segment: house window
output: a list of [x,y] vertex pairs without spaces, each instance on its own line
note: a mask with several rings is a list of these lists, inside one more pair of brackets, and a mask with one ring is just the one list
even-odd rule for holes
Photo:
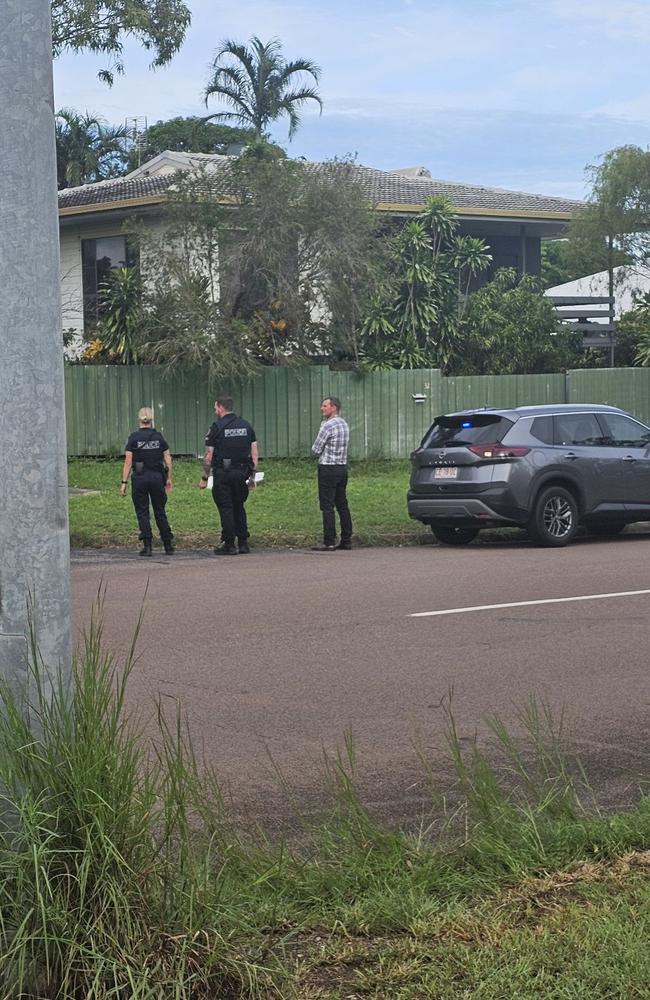
[[85,239],[81,241],[84,315],[84,326],[91,325],[98,319],[100,312],[99,300],[102,287],[108,282],[112,271],[118,268],[133,266],[135,261],[133,252],[124,236],[112,236],[93,239]]

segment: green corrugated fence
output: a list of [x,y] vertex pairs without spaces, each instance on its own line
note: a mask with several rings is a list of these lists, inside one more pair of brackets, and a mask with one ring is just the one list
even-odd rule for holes
[[170,377],[152,366],[66,366],[66,408],[68,451],[69,456],[101,456],[121,454],[129,432],[137,426],[137,410],[145,404],[154,408],[156,426],[165,434],[175,455],[202,455],[205,434],[213,418],[213,402],[217,392],[229,391],[235,397],[235,408],[255,426],[262,457],[306,457],[320,424],[320,403],[326,394],[340,397],[351,431],[351,457],[387,459],[408,456],[437,414],[481,406],[510,406],[551,402],[599,402],[620,405],[650,424],[650,369],[640,368],[571,371],[567,374],[443,377],[436,369],[379,372],[363,375],[352,372],[332,371],[324,366],[297,368],[267,368],[254,378],[211,386],[204,374]]
[[282,367],[264,369],[256,378],[210,386],[204,375],[169,378],[155,367],[99,366],[67,366],[66,371],[66,413],[69,456],[98,456],[121,454],[129,432],[137,426],[137,410],[145,404],[154,409],[156,426],[165,434],[174,454],[202,455],[205,434],[214,417],[213,402],[217,392],[231,392],[237,410],[254,425],[263,457],[307,457],[321,421],[320,404],[325,395],[339,396],[351,428],[351,458],[394,458],[404,456],[417,444],[435,416],[443,410],[440,372],[436,370],[397,371],[361,376],[353,372],[331,371],[323,366],[293,369]]
[[499,407],[561,402],[565,402],[565,374],[543,374],[545,375],[469,376],[443,378],[443,410],[449,412],[481,406]]

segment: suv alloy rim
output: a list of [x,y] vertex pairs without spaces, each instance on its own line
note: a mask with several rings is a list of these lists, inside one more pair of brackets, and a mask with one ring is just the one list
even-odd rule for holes
[[544,526],[549,535],[555,538],[561,538],[568,534],[572,529],[573,525],[573,513],[571,505],[566,498],[558,495],[554,495],[549,497],[544,507],[543,516],[543,520]]

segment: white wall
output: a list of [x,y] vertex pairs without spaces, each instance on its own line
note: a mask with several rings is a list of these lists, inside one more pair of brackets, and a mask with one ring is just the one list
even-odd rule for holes
[[83,330],[82,278],[81,269],[81,238],[78,231],[66,229],[60,232],[60,267],[62,306],[62,325],[64,330],[68,329]]
[[[65,351],[65,356],[70,359],[77,358],[83,349],[83,330],[84,324],[81,243],[83,239],[90,239],[124,235],[123,222],[105,222],[85,223],[60,229],[60,267],[62,306],[62,327],[63,331],[74,330],[73,339]],[[152,231],[157,233],[162,231],[162,224],[161,220],[152,219],[148,222]]]

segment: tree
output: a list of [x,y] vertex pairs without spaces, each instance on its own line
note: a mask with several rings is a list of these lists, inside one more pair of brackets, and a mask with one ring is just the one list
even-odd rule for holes
[[650,293],[647,292],[637,297],[633,309],[623,314],[617,323],[616,346],[617,365],[621,366],[636,364],[646,367],[650,366]]
[[223,204],[224,176],[208,169],[179,174],[167,202],[164,235],[157,239],[141,230],[138,242],[145,281],[143,293],[145,324],[143,359],[172,368],[202,366],[215,377],[243,374],[260,365],[301,363],[314,357],[359,359],[358,330],[372,294],[380,251],[376,234],[377,222],[351,163],[334,162],[315,170],[279,155],[264,142],[228,164],[230,203]]
[[479,238],[463,235],[454,237],[450,248],[451,262],[457,271],[458,289],[458,310],[459,318],[462,318],[468,299],[471,281],[488,267],[492,259],[483,240]]
[[471,280],[488,266],[491,259],[487,246],[481,239],[457,235],[458,222],[451,203],[446,197],[432,197],[427,200],[424,210],[415,221],[407,223],[392,240],[387,278],[365,318],[362,330],[364,342],[364,364],[371,368],[411,368],[436,366],[448,370],[456,351],[460,327]]
[[529,275],[518,275],[514,268],[505,268],[498,271],[493,279],[470,296],[463,323],[460,348],[454,356],[451,374],[521,374],[559,371],[571,366],[577,357],[580,346],[580,336],[559,325],[551,302],[543,293],[539,279]]
[[101,118],[69,109],[63,109],[56,113],[55,125],[57,164],[57,179],[59,189],[84,184],[123,174],[126,168],[127,156],[124,150],[125,128],[108,126]]
[[124,364],[138,364],[143,325],[142,304],[142,290],[139,269],[134,267],[114,269],[108,282],[100,291],[100,316],[96,329],[96,335],[102,345],[103,360],[115,360]]
[[[602,233],[595,232],[592,239],[584,229],[582,235],[574,228],[571,239],[548,240],[541,243],[541,273],[542,287],[546,289],[596,273],[607,270],[612,258],[608,249],[607,240]],[[614,250],[612,262],[614,266],[628,264],[629,260],[621,250]]]
[[614,269],[622,262],[632,271],[639,269],[646,270],[650,265],[650,152],[632,145],[615,148],[604,155],[600,164],[587,168],[592,181],[592,190],[585,206],[575,217],[569,229],[569,243],[578,253],[581,245],[605,248],[606,269],[609,273],[609,295],[614,296],[616,281],[623,282],[629,272],[624,268],[614,274]]
[[588,203],[587,221],[592,224],[599,224],[604,235],[613,237],[615,247],[624,252],[633,266],[647,266],[650,261],[650,152],[635,146],[624,146],[612,150],[603,157],[600,166],[590,168],[592,179],[592,190]]
[[361,350],[360,332],[362,321],[385,273],[386,241],[380,220],[369,204],[354,164],[349,161],[331,161],[315,172],[303,167],[301,228],[299,266],[304,279],[311,326],[316,329],[319,342],[331,361],[350,361],[355,365],[359,365]]
[[315,87],[303,79],[310,76],[317,85],[320,78],[320,68],[309,60],[300,58],[287,63],[282,56],[282,45],[277,38],[265,43],[253,35],[248,45],[225,39],[213,62],[213,75],[205,90],[206,106],[211,97],[217,97],[235,110],[214,113],[207,118],[235,122],[241,126],[253,128],[258,137],[265,137],[270,124],[286,114],[289,120],[289,140],[293,137],[301,122],[299,110],[308,101],[315,101],[322,110],[322,102]]
[[381,256],[378,246],[378,221],[371,209],[352,162],[334,161],[315,170],[304,164],[278,156],[265,142],[249,147],[231,167],[232,189],[238,202],[237,227],[230,226],[222,242],[228,288],[221,303],[224,313],[246,322],[255,337],[255,352],[263,363],[291,363],[317,356],[335,359],[359,357],[358,333],[360,321],[376,283],[377,261]]
[[100,78],[111,85],[116,74],[125,72],[121,57],[124,40],[131,35],[153,54],[152,67],[159,67],[168,63],[181,46],[191,19],[190,10],[182,0],[51,0],[53,53],[55,57],[67,50],[76,51],[86,50],[107,55],[113,59],[112,65],[99,73]]
[[[209,122],[203,118],[195,117],[178,117],[165,121],[159,121],[147,128],[138,154],[142,160],[147,160],[167,150],[182,152],[208,153],[225,154],[229,145],[236,144],[248,145],[256,135],[252,128],[235,128],[226,125]],[[136,152],[132,151],[129,155],[129,166],[134,169],[137,165]]]

